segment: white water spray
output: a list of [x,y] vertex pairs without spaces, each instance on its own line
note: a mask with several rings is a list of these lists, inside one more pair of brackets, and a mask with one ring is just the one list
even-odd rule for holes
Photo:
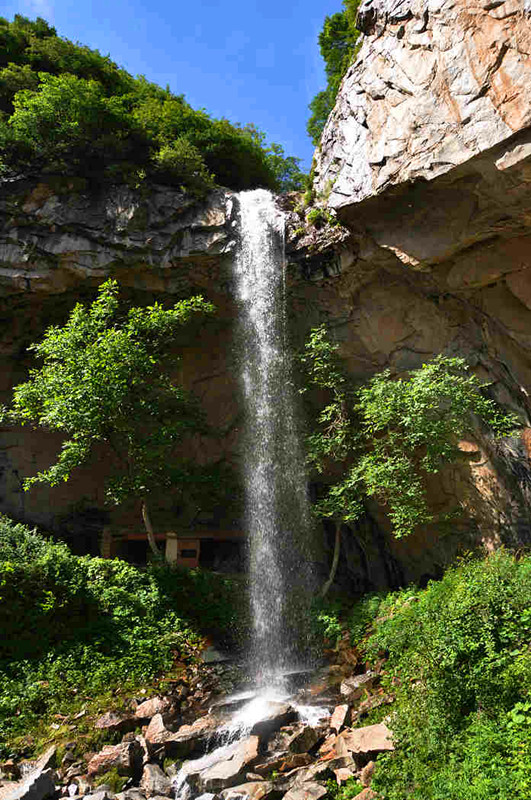
[[243,463],[245,472],[246,522],[250,545],[250,578],[252,611],[254,628],[253,657],[257,678],[264,686],[278,684],[283,671],[300,661],[305,635],[304,626],[308,617],[306,606],[311,594],[311,575],[309,557],[311,529],[306,477],[295,410],[295,400],[287,341],[285,303],[284,218],[270,193],[262,189],[240,193],[240,248],[235,264],[236,293],[239,304],[239,344],[245,416]]

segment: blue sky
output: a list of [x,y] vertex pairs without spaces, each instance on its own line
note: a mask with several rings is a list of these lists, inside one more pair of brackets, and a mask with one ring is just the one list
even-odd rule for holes
[[214,116],[224,116],[234,122],[252,122],[265,132],[269,141],[276,141],[284,147],[287,154],[303,158],[303,166],[309,167],[313,149],[305,131],[308,104],[315,93],[324,87],[325,80],[317,39],[325,16],[341,9],[341,0],[254,0],[226,2],[219,0],[76,0],[7,0],[0,13],[11,19],[16,12],[30,17],[43,16],[56,27],[59,34],[97,49],[134,74],[144,74],[146,78],[185,95],[192,106],[204,108]]

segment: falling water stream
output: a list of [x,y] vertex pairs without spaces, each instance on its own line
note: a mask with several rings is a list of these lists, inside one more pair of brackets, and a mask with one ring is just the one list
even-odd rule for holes
[[[308,605],[312,592],[310,547],[311,529],[307,484],[299,433],[287,335],[285,301],[284,218],[270,193],[264,190],[239,193],[240,240],[234,267],[235,294],[239,309],[238,318],[237,345],[244,413],[242,465],[244,470],[246,527],[249,541],[249,576],[253,625],[250,668],[255,687],[239,708],[215,733],[210,750],[205,756],[185,763],[174,780],[176,800],[188,800],[193,794],[191,776],[229,758],[240,740],[280,702],[290,699],[290,674],[300,674],[308,664]],[[323,709],[296,705],[300,720],[314,721],[322,717]]]
[[264,189],[240,193],[240,245],[234,268],[236,293],[239,304],[238,341],[245,416],[243,456],[247,529],[250,549],[250,588],[254,632],[252,650],[253,665],[258,682],[267,687],[281,682],[282,674],[300,665],[305,637],[304,626],[308,616],[305,606],[311,593],[308,551],[311,527],[303,453],[301,449],[287,335],[285,299],[284,216],[275,204],[273,196]]

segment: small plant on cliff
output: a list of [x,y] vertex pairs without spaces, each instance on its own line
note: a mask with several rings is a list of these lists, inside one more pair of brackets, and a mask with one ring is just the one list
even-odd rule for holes
[[307,123],[307,131],[314,145],[318,145],[328,117],[333,108],[341,81],[358,49],[358,38],[360,34],[356,27],[356,13],[361,0],[343,0],[343,10],[326,17],[318,39],[321,55],[325,63],[325,69],[327,80],[327,86],[314,97],[309,105],[311,115]]
[[503,412],[495,402],[484,395],[484,386],[475,375],[470,374],[464,359],[439,356],[403,378],[393,378],[389,370],[375,375],[366,386],[356,387],[351,384],[338,353],[338,345],[330,342],[325,326],[313,329],[302,360],[307,372],[309,385],[327,393],[330,399],[318,414],[316,430],[308,437],[308,460],[318,473],[331,472],[340,476],[328,488],[315,507],[318,515],[336,521],[336,562],[337,558],[341,523],[357,520],[364,512],[364,498],[373,497],[386,507],[396,538],[408,535],[419,525],[431,522],[433,517],[426,500],[426,477],[459,457],[458,440],[472,428],[472,415],[476,416],[498,436],[510,434],[517,422],[515,415]]
[[152,550],[158,555],[148,510],[148,498],[152,492],[171,488],[175,484],[195,484],[202,479],[190,465],[175,456],[175,447],[188,435],[202,428],[202,418],[198,403],[169,377],[178,360],[175,349],[183,328],[192,318],[213,312],[213,306],[199,297],[179,301],[167,310],[159,303],[146,307],[133,307],[122,313],[119,307],[117,281],[110,280],[101,285],[97,298],[89,308],[77,303],[64,327],[49,327],[41,341],[29,347],[43,362],[43,366],[31,370],[29,380],[15,387],[11,407],[4,410],[4,419],[16,424],[28,424],[62,433],[65,439],[55,465],[24,481],[24,490],[42,482],[54,486],[69,479],[73,470],[87,462],[95,447],[105,446],[116,469],[106,488],[107,498],[116,505],[131,497],[140,499],[144,522]]

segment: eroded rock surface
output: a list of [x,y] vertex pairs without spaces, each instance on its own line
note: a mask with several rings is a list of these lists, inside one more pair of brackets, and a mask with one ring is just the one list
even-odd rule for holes
[[[334,207],[361,201],[394,185],[417,179],[431,180],[510,137],[531,123],[531,32],[523,0],[506,0],[494,3],[465,0],[364,0],[359,9],[358,24],[367,35],[358,58],[345,77],[336,107],[324,131],[319,162],[319,188],[331,187],[330,204]],[[511,161],[531,152],[531,144],[525,143],[518,152],[511,150],[505,159],[505,169]]]
[[[181,293],[196,281],[202,267],[214,258],[230,251],[235,246],[230,225],[233,213],[232,193],[219,190],[210,194],[207,201],[199,202],[174,188],[158,186],[135,190],[128,187],[111,187],[100,194],[68,184],[66,180],[33,185],[22,180],[0,186],[0,295],[25,292],[60,293],[87,282],[96,285],[111,274],[125,285],[149,288],[168,293]],[[184,262],[197,265],[195,272],[174,268]]]

